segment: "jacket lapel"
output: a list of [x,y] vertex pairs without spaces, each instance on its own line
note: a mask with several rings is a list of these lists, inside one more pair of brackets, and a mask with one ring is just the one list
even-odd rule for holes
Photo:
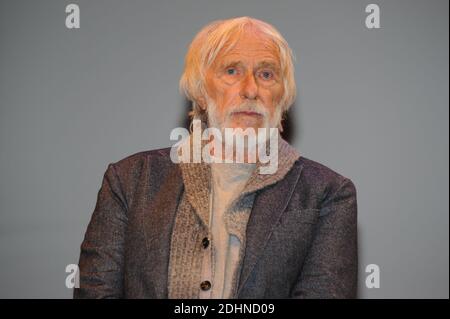
[[167,298],[168,290],[167,284],[168,280],[168,266],[170,255],[170,247],[171,235],[177,206],[180,200],[183,188],[183,183],[180,170],[178,166],[171,163],[167,169],[168,173],[160,189],[153,200],[151,200],[148,211],[153,216],[144,218],[144,231],[147,245],[146,250],[148,254],[147,258],[151,262],[152,268],[148,270],[148,279],[155,288],[155,298],[159,299],[163,299]]
[[250,216],[248,221],[246,233],[246,241],[245,256],[243,262],[242,269],[237,294],[238,296],[264,249],[269,240],[274,228],[287,206],[300,176],[303,165],[294,165],[291,171],[280,181],[272,187],[265,188],[256,196]]

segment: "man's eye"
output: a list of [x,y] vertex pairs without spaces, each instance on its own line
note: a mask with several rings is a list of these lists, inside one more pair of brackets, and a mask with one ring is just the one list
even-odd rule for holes
[[274,74],[270,71],[263,71],[259,74],[264,78],[262,79],[268,80],[272,79],[273,75]]
[[238,71],[234,68],[228,68],[226,71],[227,74],[230,75],[235,75],[237,72]]

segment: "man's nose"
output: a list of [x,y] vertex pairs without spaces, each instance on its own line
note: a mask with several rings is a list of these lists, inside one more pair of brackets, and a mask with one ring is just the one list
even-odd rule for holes
[[245,99],[256,99],[256,98],[258,94],[258,86],[255,79],[253,74],[248,74],[243,80],[241,88],[241,97]]

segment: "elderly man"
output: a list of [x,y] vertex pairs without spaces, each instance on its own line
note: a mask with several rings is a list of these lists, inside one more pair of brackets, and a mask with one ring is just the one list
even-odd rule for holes
[[[272,26],[262,21],[247,17],[212,22],[198,33],[189,47],[180,86],[192,103],[191,114],[195,129],[175,147],[137,153],[108,166],[81,249],[80,262],[80,287],[74,290],[75,298],[356,298],[357,276],[357,212],[356,191],[352,181],[327,167],[302,156],[277,133],[282,130],[282,118],[295,99],[295,84],[291,50],[281,34]],[[237,145],[225,140],[229,129],[236,133],[232,140],[248,128],[257,132],[255,139],[244,139],[245,160],[237,161]],[[265,150],[255,155],[275,153],[276,169],[262,173],[263,164],[258,155],[254,161],[248,155],[251,150]],[[204,147],[207,141],[213,142],[211,147],[196,154],[208,154],[209,160],[192,161],[191,152],[196,153],[195,144]],[[194,134],[196,128],[202,133],[209,129],[217,129],[214,135]]]

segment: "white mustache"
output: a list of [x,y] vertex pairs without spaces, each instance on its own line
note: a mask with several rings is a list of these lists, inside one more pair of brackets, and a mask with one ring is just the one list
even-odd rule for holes
[[254,112],[259,114],[265,117],[267,117],[267,112],[264,107],[261,106],[257,104],[242,104],[238,107],[234,108],[232,108],[232,110],[228,112],[227,117],[231,115],[232,113],[243,112]]

